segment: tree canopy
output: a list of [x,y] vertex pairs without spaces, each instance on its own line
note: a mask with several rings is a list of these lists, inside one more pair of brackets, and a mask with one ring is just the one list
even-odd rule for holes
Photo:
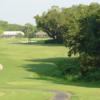
[[[35,17],[37,25],[37,27],[41,29],[46,32],[49,36],[56,40],[61,41],[63,40],[65,45],[69,48],[69,56],[73,55],[78,54],[80,59],[80,64],[81,72],[82,76],[90,75],[94,76],[91,74],[91,70],[100,70],[100,33],[100,4],[96,3],[92,3],[89,5],[75,5],[71,7],[67,8],[52,7],[48,12],[44,13],[40,16],[38,15]],[[95,79],[100,79],[98,76],[94,75]]]
[[0,20],[0,29],[4,30],[5,31],[23,31],[23,26],[21,25],[15,24],[11,24],[6,21]]
[[25,33],[25,37],[29,38],[28,39],[28,42],[31,42],[31,38],[33,38],[35,34],[36,30],[36,27],[29,23],[25,24],[25,25],[23,29],[24,33]]
[[62,42],[63,40],[63,32],[64,34],[67,30],[67,27],[65,21],[66,23],[66,18],[64,14],[62,13],[62,9],[60,9],[60,8],[56,6],[57,7],[53,6],[47,13],[43,13],[43,15],[41,16],[38,15],[36,16],[35,17],[37,25],[38,28],[43,30],[44,31],[51,37],[55,40],[59,41],[57,42]]

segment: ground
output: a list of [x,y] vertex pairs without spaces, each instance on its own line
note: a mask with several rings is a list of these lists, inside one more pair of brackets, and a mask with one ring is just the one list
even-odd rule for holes
[[[66,93],[71,93],[72,95],[72,100],[100,100],[100,85],[97,83],[91,82],[93,83],[81,82],[69,82],[65,79],[59,76],[59,70],[57,70],[57,64],[54,62],[59,62],[60,60],[64,60],[68,59],[67,54],[68,49],[67,49],[62,45],[49,45],[41,43],[43,42],[39,43],[41,39],[33,39],[35,40],[34,42],[33,44],[28,44],[24,42],[27,40],[19,39],[1,39],[0,42],[0,62],[4,67],[3,71],[0,71],[0,100],[29,100],[52,100],[55,94],[52,92],[50,92],[47,90],[62,91]],[[54,77],[55,75],[56,73],[58,77]],[[38,41],[38,43],[35,42],[36,41]]]

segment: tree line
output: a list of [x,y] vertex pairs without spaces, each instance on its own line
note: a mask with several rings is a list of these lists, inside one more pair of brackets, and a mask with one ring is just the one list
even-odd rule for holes
[[29,23],[24,24],[26,25],[13,24],[9,23],[6,21],[0,20],[0,34],[1,34],[5,31],[21,31],[25,33],[25,37],[28,38],[28,42],[31,42],[31,38],[33,38],[35,34],[36,30],[36,27],[33,25]]
[[16,24],[11,24],[6,21],[0,20],[0,32],[1,30],[0,34],[2,31],[20,31],[18,30],[22,31],[24,26]]
[[62,42],[66,45],[65,46],[69,48],[68,56],[77,55],[79,55],[80,66],[79,70],[80,74],[83,78],[87,78],[86,77],[91,80],[100,80],[100,42],[100,4],[96,3],[92,3],[89,5],[73,5],[72,7],[66,8],[59,8],[58,6],[54,6],[46,12],[45,12],[41,15],[39,15],[35,16],[37,27],[39,29],[44,31],[52,38],[58,42]]

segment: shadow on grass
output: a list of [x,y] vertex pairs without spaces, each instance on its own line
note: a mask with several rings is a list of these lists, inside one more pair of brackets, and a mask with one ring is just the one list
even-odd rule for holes
[[[38,78],[31,77],[27,77],[27,79],[30,79],[43,80],[49,81],[57,84],[70,85],[74,86],[89,87],[95,88],[96,87],[100,88],[100,84],[97,82],[98,83],[93,82],[95,83],[91,82],[87,82],[80,80],[75,80],[77,79],[73,80],[67,80],[62,74],[62,72],[60,68],[58,67],[65,66],[67,67],[72,66],[76,68],[76,67],[80,67],[79,66],[78,58],[50,58],[46,59],[38,59],[32,60],[34,59],[28,60],[25,61],[30,62],[32,63],[33,61],[33,63],[33,64],[27,64],[22,67],[26,68],[24,69],[28,71],[37,73],[39,76]],[[34,64],[34,61],[36,63]]]
[[54,43],[45,43],[46,40],[33,40],[30,42],[26,42],[28,41],[22,42],[14,42],[10,44],[21,45],[30,45],[43,46],[64,46],[64,44]]

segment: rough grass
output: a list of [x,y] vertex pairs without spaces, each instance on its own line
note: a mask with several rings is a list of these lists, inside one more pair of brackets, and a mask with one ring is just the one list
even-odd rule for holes
[[97,83],[91,82],[93,83],[86,82],[74,81],[72,82],[67,80],[60,76],[61,75],[59,70],[57,69],[58,67],[58,65],[62,65],[63,67],[63,63],[61,64],[60,61],[67,61],[66,68],[70,63],[70,65],[78,67],[77,66],[75,63],[72,63],[72,59],[67,57],[67,51],[68,51],[64,46],[56,44],[57,45],[51,44],[44,44],[42,39],[34,39],[35,41],[39,41],[28,44],[26,42],[22,42],[27,40],[25,39],[20,39],[22,40],[14,39],[1,39],[0,42],[0,63],[4,66],[4,70],[0,72],[0,100],[29,100],[49,100],[55,94],[44,91],[42,90],[46,89],[59,90],[72,93],[72,100],[100,100],[100,87],[99,83]]

